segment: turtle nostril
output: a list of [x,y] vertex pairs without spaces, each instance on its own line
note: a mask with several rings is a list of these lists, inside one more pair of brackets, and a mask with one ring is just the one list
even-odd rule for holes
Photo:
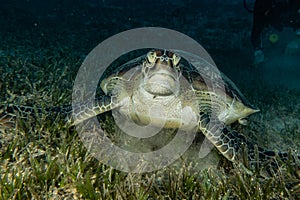
[[169,59],[169,58],[165,56],[161,56],[160,59],[162,62],[165,61],[167,62]]

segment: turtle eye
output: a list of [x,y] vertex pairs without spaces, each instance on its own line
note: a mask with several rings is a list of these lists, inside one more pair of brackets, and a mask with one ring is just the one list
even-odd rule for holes
[[150,51],[147,55],[147,59],[150,64],[151,64],[155,63],[157,58],[156,53],[155,51]]
[[173,54],[172,61],[173,59],[173,64],[174,68],[178,70],[179,68],[179,64],[181,57],[176,55],[177,54]]

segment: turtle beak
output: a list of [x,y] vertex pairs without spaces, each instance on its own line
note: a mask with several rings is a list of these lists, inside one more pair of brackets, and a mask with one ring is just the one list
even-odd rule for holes
[[175,81],[178,81],[181,76],[181,72],[179,66],[179,64],[181,57],[171,52],[164,50],[165,51],[157,50],[155,51],[150,51],[147,55],[145,62],[143,64],[143,73],[145,78],[151,78],[153,75],[158,74],[163,74],[167,76],[171,76]]

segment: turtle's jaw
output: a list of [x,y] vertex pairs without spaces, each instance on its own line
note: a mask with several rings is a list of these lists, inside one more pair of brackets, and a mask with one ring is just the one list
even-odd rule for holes
[[144,78],[144,83],[141,85],[145,91],[155,96],[164,96],[177,95],[179,92],[180,86],[179,82],[173,75],[169,73],[158,72],[153,74],[150,77]]
[[173,53],[166,50],[155,50],[148,53],[142,68],[143,78],[143,82],[141,86],[145,91],[155,96],[163,96],[178,95],[180,86],[179,79],[181,75],[179,64],[180,57]]

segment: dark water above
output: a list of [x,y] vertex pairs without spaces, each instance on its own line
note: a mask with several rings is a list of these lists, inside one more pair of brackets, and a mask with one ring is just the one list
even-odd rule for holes
[[[201,1],[190,0],[186,1],[135,1],[101,0],[72,0],[60,1],[56,0],[46,1],[31,0],[23,1],[14,0],[10,1],[1,1],[0,14],[0,35],[2,43],[10,43],[9,47],[11,52],[14,44],[25,45],[27,40],[34,49],[45,48],[56,44],[70,47],[84,56],[94,47],[105,39],[120,32],[134,28],[154,26],[167,28],[182,32],[199,42],[211,55],[220,69],[235,81],[248,81],[247,78],[256,77],[258,72],[253,67],[253,52],[250,37],[252,25],[252,14],[247,12],[243,5],[242,0],[231,1],[227,0]],[[270,32],[265,36],[265,51],[267,62],[262,65],[262,78],[269,84],[273,84],[290,88],[299,88],[300,77],[299,66],[299,39],[289,30],[277,33],[280,35],[278,42],[274,44],[270,43],[267,38]],[[286,45],[298,39],[296,46],[297,52],[296,56],[285,56]],[[250,8],[254,1],[248,2]],[[5,52],[5,47],[0,50]],[[245,76],[242,74],[250,74]]]

